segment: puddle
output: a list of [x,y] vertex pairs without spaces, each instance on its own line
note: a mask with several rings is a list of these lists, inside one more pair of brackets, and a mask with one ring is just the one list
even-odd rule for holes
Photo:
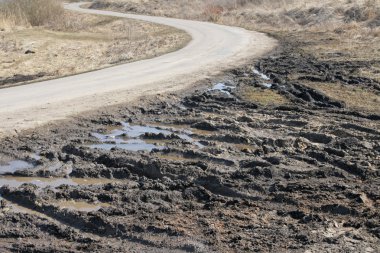
[[267,88],[271,88],[272,86],[272,84],[268,83],[263,83],[262,85]]
[[92,148],[102,149],[106,150],[110,150],[113,148],[118,148],[131,151],[152,151],[153,149],[157,149],[161,150],[165,148],[165,146],[161,146],[153,144],[148,143],[142,140],[129,140],[131,141],[126,141],[118,143],[113,143],[115,144],[110,143],[96,144],[89,146]]
[[262,79],[267,81],[271,79],[268,77],[268,76],[261,72],[256,69],[253,69],[253,73],[261,77]]
[[104,207],[108,207],[110,206],[109,204],[100,202],[95,204],[86,202],[84,201],[77,201],[71,200],[73,201],[61,201],[56,203],[57,206],[62,209],[67,209],[72,210],[83,211],[87,212],[96,211]]
[[[200,148],[201,148],[205,147],[199,142],[193,139],[190,135],[192,135],[198,129],[189,129],[187,125],[174,125],[176,124],[170,125],[169,124],[165,125],[162,124],[155,127],[166,130],[167,131],[171,134],[175,134],[183,140],[190,142],[193,144],[194,144]],[[161,140],[157,141],[160,142]]]
[[140,136],[146,134],[144,133],[161,134],[168,135],[172,134],[172,132],[167,130],[157,128],[157,127],[146,126],[138,125],[131,125],[127,123],[124,123],[123,126],[124,126],[123,130],[126,135],[131,138],[135,138],[140,137]]
[[[268,76],[256,69],[251,70],[253,71],[253,73],[257,75],[262,79],[266,81],[268,81],[271,79]],[[263,84],[262,82],[262,86],[267,87],[265,88],[270,88],[274,85],[273,84],[264,82]]]
[[103,143],[90,145],[91,148],[95,148],[107,150],[111,150],[113,148],[119,148],[131,151],[151,151],[154,149],[162,150],[166,147],[165,143],[170,142],[170,139],[156,140],[158,139],[144,139],[144,134],[162,134],[168,136],[172,134],[176,134],[180,139],[190,142],[196,145],[200,148],[204,147],[203,145],[188,135],[192,132],[183,129],[180,131],[169,129],[165,129],[165,127],[157,126],[153,126],[131,125],[128,123],[123,123],[122,128],[112,130],[110,134],[91,133],[91,135],[95,137]]
[[156,127],[167,129],[175,133],[183,133],[189,136],[185,138],[191,138],[190,134],[191,136],[192,134],[203,135],[211,135],[215,133],[215,131],[203,130],[192,128],[189,125],[185,124],[180,124],[172,123],[174,124],[166,123],[168,124],[163,123],[161,123]]
[[40,157],[39,153],[34,153],[30,155],[31,158],[37,161],[39,161],[41,159],[41,155]]
[[54,178],[32,177],[22,177],[4,176],[0,176],[0,187],[6,185],[17,188],[18,187],[25,183],[30,183],[35,185],[41,188],[50,187],[54,188],[58,187],[62,185],[69,185],[73,186],[82,185],[98,185],[121,181],[116,179],[96,178]]
[[8,204],[12,211],[16,213],[20,213],[33,215],[49,220],[53,220],[50,217],[42,213],[29,208],[27,208],[12,202],[8,202]]
[[71,181],[78,185],[99,185],[104,184],[115,183],[126,182],[127,180],[116,179],[100,178],[70,178]]
[[22,170],[34,168],[34,165],[28,162],[21,160],[14,160],[12,161],[11,161],[2,165],[0,165],[0,175],[2,174],[13,173],[19,170]]
[[[100,202],[95,204],[84,202],[86,201],[61,201],[59,202],[53,203],[61,209],[66,209],[86,212],[97,211],[102,208],[111,206],[109,204]],[[18,213],[30,214],[33,215],[50,220],[51,220],[51,218],[43,213],[34,210],[17,204],[12,202],[8,202],[8,206],[13,212]]]
[[193,141],[195,140],[189,136],[184,134],[179,134],[181,135],[177,135],[182,139],[185,140],[194,144],[200,148],[203,148],[204,146],[204,145],[197,141]]
[[207,90],[210,91],[218,91],[226,94],[230,96],[232,96],[230,92],[237,87],[234,86],[225,84],[226,83],[218,83],[216,84],[211,88]]

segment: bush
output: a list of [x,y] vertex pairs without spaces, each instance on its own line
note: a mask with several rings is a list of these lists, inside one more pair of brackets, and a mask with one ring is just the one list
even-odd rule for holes
[[55,0],[7,0],[0,4],[0,19],[4,23],[11,25],[20,25],[41,26],[51,24],[63,19],[64,14],[64,10],[62,5],[59,1]]

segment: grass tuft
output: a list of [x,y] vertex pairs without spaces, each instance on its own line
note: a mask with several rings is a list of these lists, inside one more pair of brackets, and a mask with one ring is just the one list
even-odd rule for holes
[[263,89],[250,86],[247,86],[249,87],[245,87],[241,92],[241,95],[244,100],[260,104],[265,106],[276,105],[283,105],[289,103],[288,99],[283,96],[279,94],[275,91],[270,89]]

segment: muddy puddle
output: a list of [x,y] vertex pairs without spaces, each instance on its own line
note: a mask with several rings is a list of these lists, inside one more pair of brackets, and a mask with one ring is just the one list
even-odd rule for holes
[[14,173],[17,171],[21,170],[30,169],[34,168],[34,165],[31,163],[21,160],[13,160],[8,162],[0,164],[0,175],[5,174]]
[[190,125],[183,123],[165,123],[159,122],[161,123],[153,123],[151,124],[159,128],[166,129],[174,133],[183,133],[188,136],[184,138],[193,139],[194,135],[202,136],[206,136],[210,135],[215,134],[215,131],[197,129],[190,126]]
[[26,183],[34,184],[40,188],[50,187],[54,188],[58,187],[62,185],[69,185],[73,186],[84,185],[82,186],[91,185],[98,185],[111,183],[116,182],[120,182],[121,180],[114,179],[100,178],[54,178],[32,177],[28,177],[6,176],[0,176],[0,187],[7,185],[11,187],[15,187],[16,188]]
[[38,217],[43,218],[48,220],[52,220],[50,217],[42,213],[29,208],[27,208],[23,206],[19,205],[15,203],[9,203],[8,206],[11,211],[15,213],[20,213],[34,215]]
[[229,95],[227,96],[232,96],[231,92],[237,87],[227,83],[217,83],[211,88],[207,90],[210,92],[211,92],[215,91],[223,93]]
[[157,149],[161,150],[165,148],[164,146],[160,146],[155,144],[151,144],[146,142],[142,140],[131,140],[129,141],[125,141],[118,143],[108,143],[96,144],[89,146],[92,148],[97,149],[110,150],[116,148],[118,148],[130,151],[152,151],[153,149]]
[[[84,201],[80,201],[69,200],[65,201],[60,201],[52,204],[62,209],[65,209],[84,212],[90,212],[97,211],[102,208],[110,207],[110,204],[100,202],[96,203],[89,203]],[[8,202],[7,206],[9,210],[15,213],[20,213],[34,215],[45,219],[52,220],[52,218],[42,212],[37,211],[12,202]]]
[[254,68],[253,67],[252,71],[255,75],[259,76],[263,81],[263,82],[264,83],[260,84],[266,88],[271,88],[272,86],[272,84],[267,81],[270,81],[271,80],[270,77],[269,77],[265,74]]
[[163,126],[152,126],[134,125],[127,123],[122,123],[121,128],[117,128],[110,131],[111,132],[106,134],[96,133],[90,133],[102,143],[90,145],[91,148],[110,150],[114,148],[118,148],[130,151],[151,151],[154,149],[161,150],[165,149],[170,141],[177,138],[195,145],[199,148],[205,147],[199,142],[195,140],[190,136],[192,132],[185,129],[175,129]]
[[267,81],[271,79],[268,77],[268,76],[256,69],[254,69],[252,70],[254,74],[260,76],[258,77],[262,77],[260,78]]
[[79,211],[88,212],[96,211],[104,207],[108,207],[110,206],[109,204],[100,202],[96,203],[90,203],[83,201],[76,201],[73,200],[69,201],[61,201],[56,203],[55,205],[62,209],[66,209]]

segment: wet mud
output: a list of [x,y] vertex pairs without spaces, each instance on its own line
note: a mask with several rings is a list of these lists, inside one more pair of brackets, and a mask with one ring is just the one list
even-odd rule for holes
[[[25,132],[17,136],[4,138],[1,142],[0,187],[0,248],[6,252],[271,252],[379,252],[380,234],[380,115],[346,108],[344,101],[334,100],[321,92],[303,84],[304,79],[319,81],[324,79],[344,85],[356,82],[373,92],[378,92],[379,84],[374,80],[357,79],[350,71],[357,63],[328,63],[303,55],[285,45],[277,52],[248,66],[229,71],[218,77],[198,83],[195,88],[179,94],[170,94],[145,99],[133,105],[115,107]],[[246,88],[271,91],[285,98],[284,102],[264,105],[243,96]]]

